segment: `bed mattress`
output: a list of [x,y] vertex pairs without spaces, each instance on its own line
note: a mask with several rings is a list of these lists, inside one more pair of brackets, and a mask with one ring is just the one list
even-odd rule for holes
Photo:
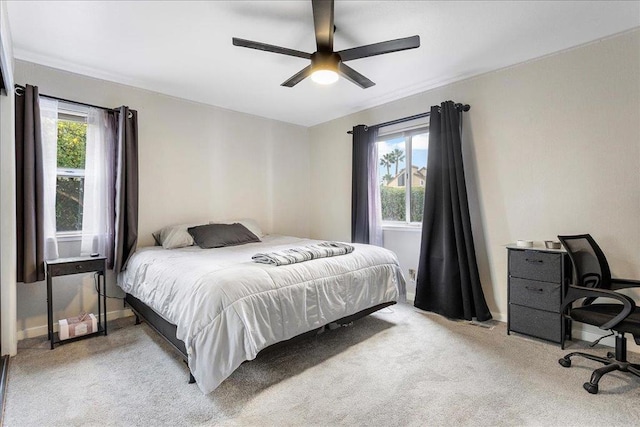
[[118,284],[126,292],[142,301],[169,322],[177,326],[176,336],[185,343],[190,370],[204,394],[211,392],[244,361],[254,359],[259,351],[275,343],[286,340],[334,321],[382,303],[397,301],[404,291],[404,281],[395,255],[386,249],[369,245],[353,244],[355,250],[350,254],[312,260],[289,265],[276,266],[252,262],[251,257],[257,253],[282,250],[317,243],[318,241],[285,236],[264,236],[262,242],[218,249],[201,249],[196,247],[168,250],[158,247],[141,248],[130,258],[126,270],[118,275]]

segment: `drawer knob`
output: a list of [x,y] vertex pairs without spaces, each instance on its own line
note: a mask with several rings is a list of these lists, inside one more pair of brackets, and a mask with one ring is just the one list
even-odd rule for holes
[[80,265],[76,265],[75,268],[77,270],[79,270],[83,267]]
[[530,263],[534,263],[535,265],[535,263],[542,264],[543,262],[543,260],[537,259],[532,259],[526,258],[525,261]]

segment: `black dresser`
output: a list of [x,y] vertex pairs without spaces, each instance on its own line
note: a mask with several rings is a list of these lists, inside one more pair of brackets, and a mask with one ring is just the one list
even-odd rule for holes
[[545,248],[524,248],[513,245],[508,245],[508,319],[507,328],[508,334],[515,332],[561,344],[563,349],[565,339],[571,339],[571,326],[570,319],[564,317],[561,311],[561,307],[571,275],[571,262],[565,251]]

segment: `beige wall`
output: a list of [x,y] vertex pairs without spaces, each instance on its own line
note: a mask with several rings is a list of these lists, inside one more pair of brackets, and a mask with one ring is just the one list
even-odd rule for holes
[[[127,86],[65,72],[31,63],[16,61],[16,83],[38,85],[41,93],[92,104],[111,107],[126,105],[138,111],[140,195],[139,206],[139,245],[153,245],[151,233],[168,224],[246,217],[255,218],[267,232],[303,236],[309,235],[308,213],[309,159],[308,130],[303,127],[191,102]],[[18,330],[30,335],[42,333],[46,320],[44,285],[39,284],[18,285]],[[95,296],[91,290],[92,283],[89,279],[79,288],[78,281],[61,278],[54,297],[56,317],[76,314],[81,308],[90,310]],[[121,300],[109,300],[108,310],[117,316],[122,307]],[[108,291],[112,294],[120,294],[110,276]]]
[[16,291],[15,284],[16,276],[15,265],[16,261],[15,240],[15,194],[14,117],[15,110],[13,92],[13,58],[11,37],[8,25],[6,2],[0,0],[0,54],[4,59],[7,69],[3,69],[8,87],[6,96],[0,96],[0,240],[0,281],[2,325],[2,354],[15,354],[17,349],[16,342]]
[[[140,244],[151,244],[151,232],[165,224],[241,216],[255,217],[267,231],[329,239],[350,240],[351,146],[347,130],[357,123],[373,124],[426,111],[447,98],[471,104],[472,110],[465,114],[465,158],[474,232],[483,286],[494,317],[506,320],[506,244],[520,238],[541,241],[563,233],[589,232],[595,236],[607,254],[615,275],[640,279],[640,31],[636,31],[413,96],[308,129],[160,95],[154,93],[18,61],[16,65],[16,82],[36,84],[43,93],[105,106],[127,105],[139,111],[140,137]],[[46,322],[44,287],[38,284],[18,286],[18,329],[41,332]],[[62,315],[74,313],[91,294],[77,296],[78,284],[64,284],[56,308]],[[120,309],[118,301],[110,301],[110,310]],[[109,292],[117,292],[111,279]],[[402,248],[402,238],[393,241]]]
[[357,124],[373,124],[428,111],[430,106],[449,99],[470,104],[472,109],[464,115],[464,152],[473,221],[473,228],[483,287],[491,310],[496,318],[506,320],[507,305],[506,256],[505,244],[522,238],[540,242],[560,234],[591,233],[601,245],[608,257],[614,275],[640,279],[640,30],[611,38],[433,90],[316,126],[311,129],[312,236],[316,237],[348,240],[350,236],[351,152],[350,136],[345,132]]

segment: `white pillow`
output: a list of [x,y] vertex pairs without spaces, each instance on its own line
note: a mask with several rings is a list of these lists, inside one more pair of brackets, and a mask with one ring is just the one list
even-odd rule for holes
[[187,229],[201,224],[181,224],[179,225],[174,225],[165,227],[153,234],[153,236],[156,240],[158,244],[162,245],[166,249],[172,249],[190,246],[195,244],[193,237],[188,233]]
[[229,220],[215,221],[217,220],[210,221],[209,224],[227,224],[240,223],[245,227],[251,232],[259,238],[261,238],[265,235],[256,221],[252,219],[248,218],[242,218],[244,219]]

